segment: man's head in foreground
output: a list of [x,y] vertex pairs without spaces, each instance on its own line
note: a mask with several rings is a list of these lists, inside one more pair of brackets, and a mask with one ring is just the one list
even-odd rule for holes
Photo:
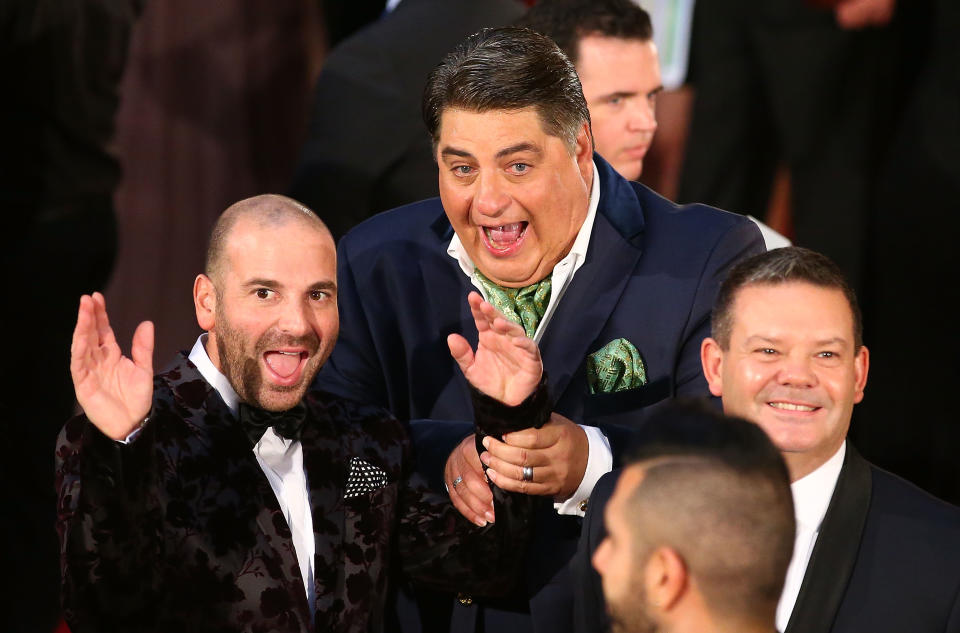
[[759,427],[740,419],[723,417],[714,411],[691,406],[664,408],[642,429],[633,463],[625,469],[605,510],[606,537],[594,554],[593,565],[600,574],[613,630],[617,633],[649,633],[655,631],[773,631],[775,612],[792,552],[795,525],[788,475],[781,456]]
[[720,289],[712,317],[712,338],[704,339],[701,352],[703,368],[711,392],[722,399],[725,412],[756,422],[783,453],[794,481],[818,468],[839,450],[849,428],[853,406],[863,399],[870,357],[862,341],[862,324],[856,297],[836,265],[824,255],[805,249],[793,247],[770,251],[745,260],[734,267]]
[[206,348],[212,362],[228,379],[242,401],[273,411],[287,410],[297,404],[333,348],[339,329],[336,295],[336,261],[334,241],[322,221],[310,210],[290,198],[276,195],[262,195],[232,204],[219,218],[213,230],[207,254],[205,273],[197,276],[193,289],[198,324],[209,333]]
[[657,128],[655,107],[657,94],[662,90],[658,53],[652,38],[652,27],[649,15],[632,0],[541,0],[522,18],[519,24],[550,37],[575,65],[590,112],[595,149],[625,178],[635,181],[642,173],[643,161]]
[[486,277],[503,286],[521,287],[544,279],[570,250],[586,216],[593,174],[589,113],[575,69],[552,41],[527,29],[505,28],[484,30],[468,38],[441,61],[428,80],[423,99],[423,116],[434,143],[439,172],[439,190],[444,210],[473,263]]

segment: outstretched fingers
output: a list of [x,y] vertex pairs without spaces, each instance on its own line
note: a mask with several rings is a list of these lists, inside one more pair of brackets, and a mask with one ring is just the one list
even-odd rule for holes
[[462,372],[466,373],[473,364],[474,360],[474,353],[468,341],[462,336],[458,334],[450,334],[447,338],[447,342],[451,355],[457,363]]

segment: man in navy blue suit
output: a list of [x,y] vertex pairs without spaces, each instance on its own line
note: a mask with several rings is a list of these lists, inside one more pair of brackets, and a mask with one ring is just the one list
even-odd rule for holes
[[422,108],[439,169],[440,196],[381,214],[354,229],[340,243],[338,257],[342,329],[339,344],[316,381],[324,390],[381,404],[410,423],[423,472],[438,488],[446,485],[457,508],[478,524],[495,520],[471,434],[469,394],[443,339],[454,333],[476,340],[466,295],[477,289],[540,345],[555,406],[550,422],[488,443],[482,457],[488,476],[502,488],[543,497],[523,595],[496,605],[481,605],[462,595],[452,615],[455,630],[568,630],[571,625],[572,590],[566,575],[593,483],[616,464],[625,441],[652,405],[674,396],[708,394],[699,363],[700,342],[709,334],[710,311],[719,283],[733,262],[764,249],[758,229],[744,218],[699,205],[677,207],[640,184],[627,182],[593,151],[589,112],[573,65],[549,39],[522,28],[484,30],[463,42],[430,74]]

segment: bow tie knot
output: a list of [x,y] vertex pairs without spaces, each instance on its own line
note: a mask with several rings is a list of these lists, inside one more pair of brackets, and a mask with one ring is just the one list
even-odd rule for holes
[[306,407],[302,401],[290,409],[283,411],[269,411],[241,402],[239,406],[239,414],[240,422],[252,446],[256,446],[268,428],[273,427],[277,434],[287,439],[299,440],[307,411]]

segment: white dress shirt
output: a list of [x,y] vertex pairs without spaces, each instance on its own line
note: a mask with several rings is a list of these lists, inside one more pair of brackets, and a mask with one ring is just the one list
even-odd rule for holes
[[[537,327],[533,340],[538,344],[560,301],[570,284],[576,272],[584,263],[599,202],[599,177],[597,167],[593,163],[593,179],[587,214],[570,251],[554,268],[551,274],[552,282],[551,296],[546,310]],[[584,516],[585,512],[581,508],[582,502],[586,501],[599,478],[612,469],[613,459],[608,438],[596,427],[580,425],[585,432],[588,440],[588,459],[584,475],[578,488],[570,498],[554,505],[559,514]],[[475,266],[455,233],[447,250],[448,255],[457,260],[462,270],[486,300],[487,295],[475,274]]]
[[820,528],[836,486],[843,464],[845,453],[845,441],[836,453],[817,469],[791,484],[791,491],[793,496],[797,529],[793,554],[786,575],[784,588],[776,612],[776,625],[779,632],[784,631],[790,619]]
[[[304,467],[301,442],[280,437],[271,426],[253,449],[256,459],[267,478],[290,528],[312,620],[315,605],[314,564],[315,544],[306,475]],[[238,416],[239,398],[229,381],[211,362],[205,349],[207,334],[202,334],[197,340],[189,355],[189,360],[195,365],[202,376],[219,394],[234,416]]]

